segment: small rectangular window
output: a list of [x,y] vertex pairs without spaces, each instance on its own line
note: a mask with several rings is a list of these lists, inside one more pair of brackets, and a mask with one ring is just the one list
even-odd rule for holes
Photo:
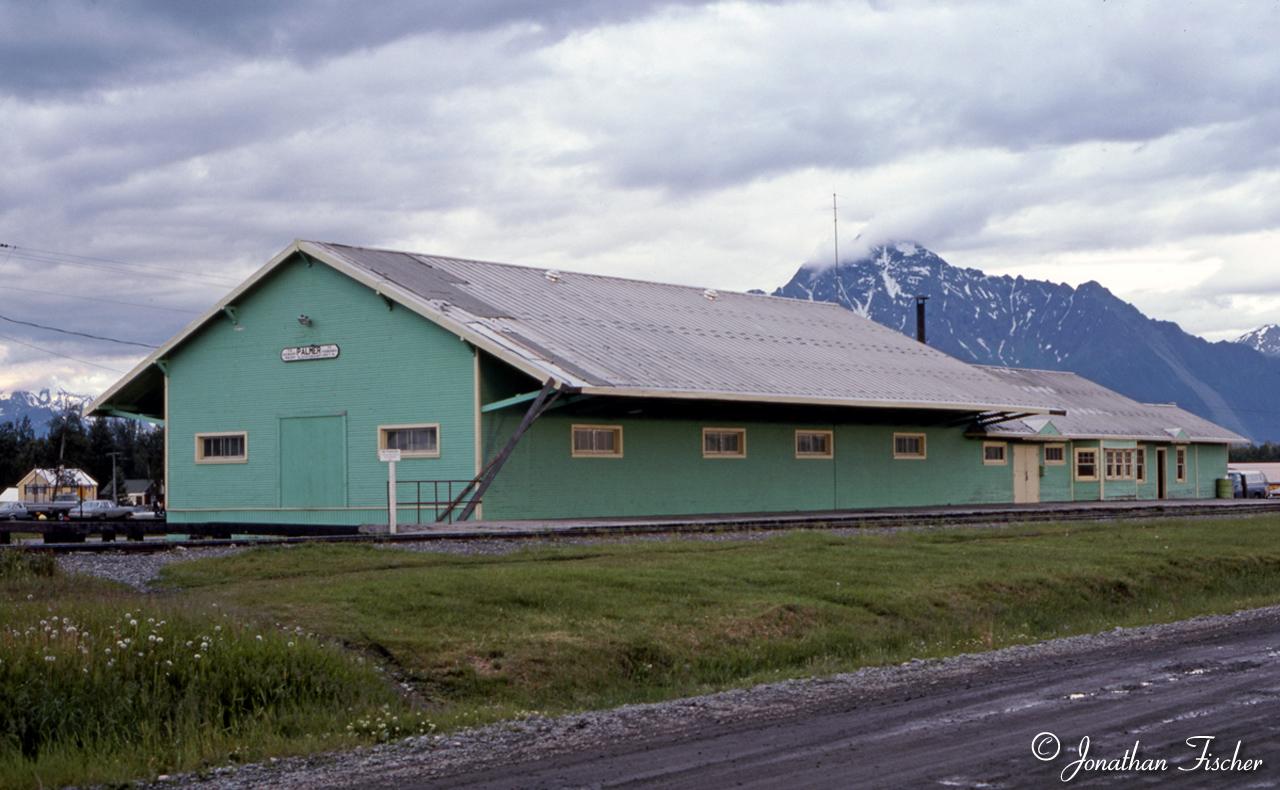
[[224,433],[203,433],[195,435],[195,459],[197,463],[211,464],[224,463],[247,463],[247,432],[226,432]]
[[894,433],[893,438],[893,451],[895,459],[923,459],[927,458],[926,435],[922,433]]
[[1075,455],[1075,476],[1077,480],[1090,481],[1098,479],[1098,466],[1097,468],[1098,456],[1097,451],[1092,449],[1077,449]]
[[1145,449],[1141,448],[1136,450],[1135,460],[1136,468],[1136,481],[1143,484],[1147,481],[1146,470],[1146,454]]
[[401,458],[432,458],[440,456],[439,424],[414,424],[412,425],[388,425],[379,427],[379,449],[401,450]]
[[623,455],[622,426],[598,425],[573,425],[572,430],[572,457],[606,457],[619,458]]
[[1060,444],[1052,444],[1044,446],[1044,461],[1045,465],[1061,465],[1065,464],[1065,446]]
[[985,442],[983,446],[983,462],[987,465],[1005,465],[1007,461],[1006,455],[1007,447],[1006,443],[1000,442]]
[[1186,448],[1176,448],[1176,482],[1186,482],[1187,476]]
[[731,458],[746,457],[745,429],[703,428],[703,457],[710,458]]
[[828,459],[833,457],[833,431],[796,430],[795,435],[795,454],[797,458],[811,458]]

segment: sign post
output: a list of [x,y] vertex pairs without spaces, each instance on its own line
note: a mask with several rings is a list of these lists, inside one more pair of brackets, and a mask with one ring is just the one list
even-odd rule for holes
[[388,520],[389,534],[393,535],[397,534],[397,512],[396,479],[396,464],[401,458],[401,451],[397,449],[381,449],[379,453],[379,460],[388,464]]

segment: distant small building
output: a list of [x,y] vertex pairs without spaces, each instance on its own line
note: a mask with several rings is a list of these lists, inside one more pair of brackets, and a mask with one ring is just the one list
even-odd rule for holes
[[73,494],[82,500],[96,499],[98,495],[98,483],[84,471],[76,468],[49,469],[34,468],[17,485],[19,500],[27,502],[50,502],[58,495]]
[[9,487],[0,492],[0,503],[5,502],[15,502],[20,501],[18,490],[16,487]]
[[130,506],[149,506],[163,500],[163,490],[152,481],[148,479],[127,479],[124,481],[125,487],[125,499]]

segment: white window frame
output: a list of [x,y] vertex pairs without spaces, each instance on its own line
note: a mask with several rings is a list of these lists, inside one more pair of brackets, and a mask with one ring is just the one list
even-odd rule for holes
[[[982,451],[983,464],[993,466],[1004,466],[1008,464],[1008,442],[1000,442],[984,441]],[[988,448],[997,448],[1001,450],[999,459],[988,459],[987,454]]]
[[377,429],[377,445],[379,450],[388,449],[387,438],[387,431],[398,431],[424,429],[434,429],[436,436],[436,447],[434,451],[415,451],[401,450],[401,459],[428,458],[437,458],[441,457],[442,437],[439,423],[414,423],[412,424],[395,424],[379,425]]
[[[745,428],[718,427],[702,427],[701,440],[702,457],[706,459],[720,459],[745,458],[747,454],[746,433]],[[735,433],[739,435],[739,451],[735,453],[721,452],[708,452],[706,446],[707,433]]]
[[[585,424],[572,424],[570,432],[570,442],[571,458],[623,458],[623,427],[619,425]],[[578,430],[603,431],[612,431],[615,435],[614,450],[609,452],[593,451],[583,451],[577,449],[576,434]]]
[[[832,459],[834,454],[834,432],[830,430],[797,429],[795,432],[795,458],[800,459]],[[827,447],[827,452],[802,452],[799,447],[801,435],[820,435],[826,437]]]
[[[1075,448],[1073,455],[1073,476],[1076,481],[1091,482],[1099,480],[1101,469],[1101,457],[1100,448],[1088,447],[1083,448]],[[1093,458],[1094,474],[1091,476],[1085,476],[1080,474],[1080,458],[1082,454],[1092,454]]]
[[[1044,464],[1047,466],[1057,466],[1066,464],[1066,445],[1062,443],[1053,443],[1044,445]],[[1048,451],[1051,449],[1057,449],[1061,451],[1062,457],[1056,460],[1048,459]]]
[[1144,484],[1148,482],[1146,448],[1140,447],[1135,449],[1134,463],[1135,469],[1135,478],[1137,483]]
[[[227,432],[204,432],[195,434],[195,464],[243,464],[248,462],[249,454],[248,431],[229,431]],[[204,440],[212,438],[224,438],[227,437],[242,437],[244,449],[243,455],[237,456],[204,456]]]
[[1104,462],[1103,466],[1104,478],[1109,481],[1135,480],[1135,448],[1104,448],[1103,453]]
[[[892,442],[893,458],[896,460],[927,460],[927,435],[922,432],[894,432]],[[898,450],[898,438],[918,438],[920,441],[920,453],[900,453]]]
[[1187,482],[1187,469],[1188,465],[1187,458],[1187,447],[1175,447],[1175,481],[1179,483],[1183,483]]

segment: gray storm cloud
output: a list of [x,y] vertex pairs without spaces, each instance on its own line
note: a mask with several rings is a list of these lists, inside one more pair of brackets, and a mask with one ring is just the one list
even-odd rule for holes
[[[840,192],[842,258],[881,240],[913,239],[962,264],[1008,270],[1023,267],[1064,280],[1094,278],[1198,332],[1221,335],[1278,319],[1273,249],[1280,238],[1280,64],[1272,43],[1280,6],[1098,3],[777,3],[557,2],[385,3],[374,13],[336,2],[139,2],[0,3],[0,162],[0,242],[152,267],[110,269],[0,251],[0,278],[26,288],[13,312],[75,329],[159,343],[295,237],[384,245],[729,288],[775,287],[801,262],[830,260],[830,192]],[[0,325],[0,390],[56,378],[71,388],[102,388],[114,374],[30,348],[30,344],[116,369],[137,360],[116,348]],[[1153,284],[1142,262],[1176,260],[1179,275]]]

